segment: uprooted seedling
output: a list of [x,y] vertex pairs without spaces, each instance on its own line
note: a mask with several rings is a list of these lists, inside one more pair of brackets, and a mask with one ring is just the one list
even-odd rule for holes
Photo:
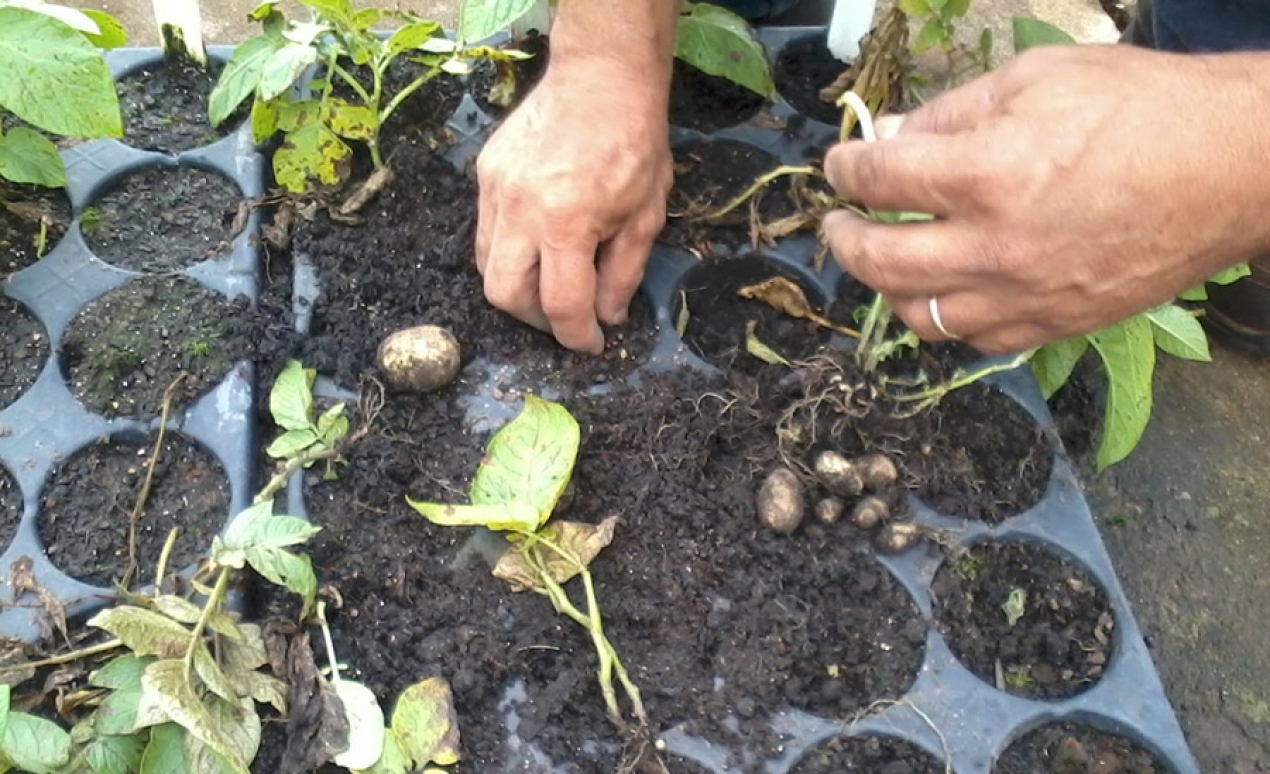
[[[527,395],[523,412],[493,437],[472,484],[470,505],[458,505],[408,501],[419,513],[434,524],[451,527],[482,527],[505,533],[511,545],[494,567],[493,575],[507,582],[513,591],[532,591],[548,597],[556,611],[581,625],[590,635],[599,661],[598,678],[609,720],[633,741],[644,741],[649,720],[638,687],[633,683],[613,643],[605,633],[602,615],[589,565],[612,540],[619,518],[610,515],[597,524],[564,521],[548,522],[571,477],[580,444],[580,426],[562,405]],[[581,578],[585,602],[578,606],[564,588],[573,578]],[[633,724],[619,701],[619,686],[633,716]]]

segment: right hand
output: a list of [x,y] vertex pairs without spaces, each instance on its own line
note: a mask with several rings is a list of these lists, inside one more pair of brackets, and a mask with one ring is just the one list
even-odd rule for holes
[[626,321],[630,303],[639,286],[653,243],[665,222],[666,200],[674,177],[669,144],[666,93],[638,72],[593,58],[553,59],[542,81],[495,133],[478,157],[479,215],[476,239],[476,260],[490,304],[552,334],[566,348],[598,355],[604,349],[604,336],[599,324],[618,325]]

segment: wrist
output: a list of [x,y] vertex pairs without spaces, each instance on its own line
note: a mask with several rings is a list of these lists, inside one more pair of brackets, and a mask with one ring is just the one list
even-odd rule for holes
[[659,106],[663,109],[668,101],[680,0],[560,0],[550,37],[550,61],[548,73],[574,80],[585,80],[628,98],[634,108]]

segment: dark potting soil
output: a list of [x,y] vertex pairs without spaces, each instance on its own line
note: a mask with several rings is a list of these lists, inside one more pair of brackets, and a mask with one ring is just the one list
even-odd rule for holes
[[[545,74],[549,60],[549,45],[547,37],[535,33],[506,47],[532,56],[528,59],[503,63],[495,63],[485,60],[478,62],[470,78],[470,92],[480,107],[492,117],[501,118],[518,106]],[[511,80],[506,82],[511,89],[504,104],[494,104],[491,100],[491,90],[509,76]]]
[[232,302],[189,279],[175,276],[143,277],[133,279],[89,305],[72,321],[62,346],[63,365],[73,393],[91,410],[110,417],[155,418],[161,414],[164,393],[179,375],[186,374],[174,395],[173,408],[185,407],[214,387],[231,369],[235,363],[252,355],[257,323],[242,299]]
[[737,291],[780,275],[799,285],[817,310],[823,309],[823,301],[816,289],[807,287],[791,272],[758,255],[704,262],[686,275],[680,288],[682,292],[671,319],[683,321],[683,303],[687,305],[687,321],[682,338],[690,350],[712,365],[725,370],[734,369],[743,373],[776,372],[787,367],[763,361],[746,350],[752,322],[752,337],[788,361],[805,361],[830,340],[828,332],[810,322],[793,318],[758,300],[742,298]]
[[85,209],[80,218],[81,231],[90,249],[104,261],[128,270],[147,272],[167,272],[184,268],[203,261],[223,258],[231,249],[233,240],[245,225],[247,203],[234,183],[221,175],[195,168],[162,166],[149,168],[121,179],[102,197]]
[[0,295],[0,381],[0,409],[9,406],[34,384],[47,359],[49,348],[47,335],[41,323],[20,302]]
[[127,74],[116,83],[124,122],[125,142],[140,149],[171,153],[210,144],[236,130],[249,115],[251,103],[248,99],[220,126],[212,128],[208,116],[208,100],[225,65],[210,59],[207,68],[177,56]]
[[774,76],[778,92],[799,112],[817,121],[835,126],[841,122],[841,110],[835,106],[820,99],[819,92],[833,81],[850,66],[832,57],[828,50],[826,33],[818,33],[794,40],[782,52],[775,65]]
[[[954,654],[973,674],[1009,693],[1035,698],[1058,699],[1081,694],[1100,680],[1112,655],[1114,620],[1107,597],[1084,570],[1040,547],[1018,542],[990,542],[977,545],[950,557],[935,575],[931,587],[935,605],[935,616]],[[1007,601],[1021,590],[1023,615],[1011,624],[1006,612]]]
[[[703,257],[708,258],[755,246],[766,246],[773,241],[758,233],[758,228],[798,213],[804,205],[795,197],[799,186],[818,185],[805,179],[788,176],[779,178],[762,189],[757,196],[722,217],[711,217],[748,189],[758,178],[782,165],[776,156],[749,144],[734,140],[722,139],[679,147],[675,152],[675,184],[668,201],[668,211],[672,216],[659,238],[661,242],[691,249]],[[756,200],[757,212],[751,213]]]
[[993,769],[993,774],[1168,774],[1172,770],[1144,748],[1128,739],[1086,726],[1069,723],[1055,723],[1040,727],[1017,739],[1002,753]]
[[[157,436],[117,436],[102,440],[68,458],[53,472],[43,495],[38,526],[40,538],[54,564],[75,579],[105,586],[120,580],[128,565],[129,521],[145,479]],[[229,516],[229,485],[224,471],[215,457],[191,440],[171,431],[165,434],[146,503],[137,524],[137,560],[143,582],[152,582],[158,558],[172,528],[181,528],[168,567],[175,572],[199,560]]]
[[11,474],[4,467],[0,465],[0,544],[6,547],[15,535],[17,526],[21,519],[24,507],[22,494]]
[[[391,159],[391,147],[394,137],[432,137],[454,113],[462,99],[465,87],[461,79],[442,73],[434,77],[401,102],[381,128],[381,143],[384,147],[384,159]],[[426,75],[431,68],[399,56],[389,66],[384,76],[380,109],[386,108],[393,98],[420,77]],[[373,76],[368,66],[357,66],[345,61],[343,67],[370,92],[373,86]],[[337,80],[333,93],[358,105],[363,103],[345,82]],[[397,159],[392,158],[393,168],[397,169]],[[362,179],[365,175],[354,175],[353,180]]]
[[606,331],[607,349],[600,359],[565,351],[550,335],[530,328],[488,304],[473,258],[477,197],[474,182],[434,155],[424,141],[411,138],[390,143],[396,177],[362,213],[366,224],[353,226],[332,222],[324,212],[296,224],[293,243],[296,253],[310,255],[322,284],[311,336],[299,344],[295,354],[307,365],[354,389],[366,377],[376,377],[375,354],[380,341],[392,332],[415,325],[432,324],[448,327],[461,344],[464,366],[479,360],[484,364],[513,367],[520,375],[507,377],[508,383],[537,378],[560,390],[575,390],[623,377],[643,362],[655,339],[648,308],[639,295],[632,304],[629,324]]
[[758,94],[728,79],[710,75],[676,57],[671,87],[669,120],[672,126],[697,130],[708,133],[746,122],[760,112],[766,104],[766,100]]
[[809,752],[792,767],[791,774],[848,774],[854,772],[861,774],[946,774],[946,764],[914,744],[897,738],[870,735],[836,739]]
[[63,190],[52,191],[32,186],[17,186],[0,180],[0,280],[32,264],[55,247],[64,235],[71,220],[69,202]]

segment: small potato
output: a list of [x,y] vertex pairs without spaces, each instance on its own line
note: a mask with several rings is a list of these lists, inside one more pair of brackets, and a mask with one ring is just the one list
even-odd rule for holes
[[786,468],[777,468],[764,481],[757,496],[757,508],[760,522],[769,529],[782,534],[790,534],[797,530],[805,517],[804,490],[802,483],[792,471]]
[[420,392],[429,392],[447,386],[457,377],[461,364],[460,347],[458,342],[448,330],[439,326],[425,325],[394,332],[382,341],[377,352],[377,363],[389,385],[396,389]]
[[830,497],[820,500],[815,507],[815,513],[818,520],[823,523],[829,525],[837,523],[841,518],[845,510],[845,503],[840,499],[836,497]]
[[890,458],[883,454],[869,454],[856,459],[854,463],[862,478],[866,488],[873,491],[881,490],[895,483],[898,477],[898,472],[895,464]]
[[876,547],[885,554],[899,554],[912,548],[921,536],[921,530],[917,525],[909,523],[892,523],[886,525],[878,534],[875,540]]
[[863,491],[864,483],[859,471],[854,464],[840,453],[833,451],[823,451],[817,457],[814,464],[815,473],[824,486],[831,492],[840,497],[849,498],[857,496]]
[[869,531],[890,519],[889,507],[886,501],[876,496],[870,496],[862,499],[854,507],[851,514],[851,523],[859,529]]

